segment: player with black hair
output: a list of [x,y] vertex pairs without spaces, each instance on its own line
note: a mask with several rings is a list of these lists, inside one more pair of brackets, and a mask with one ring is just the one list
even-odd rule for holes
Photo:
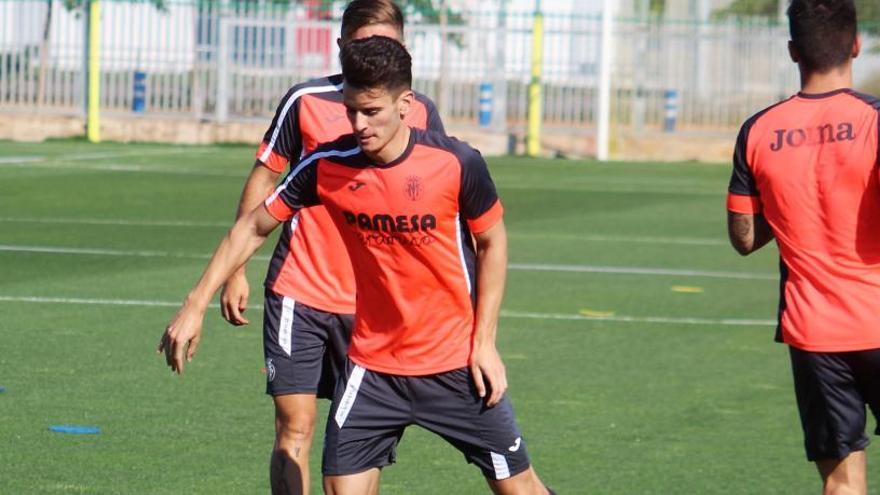
[[494,493],[548,495],[532,466],[506,392],[506,372],[494,341],[506,276],[507,240],[502,206],[484,160],[475,149],[445,134],[411,128],[404,119],[412,107],[411,59],[405,48],[393,39],[376,36],[343,44],[340,56],[344,76],[343,100],[352,133],[319,147],[301,160],[263,205],[241,217],[219,246],[199,282],[164,332],[160,345],[171,368],[178,371],[199,341],[204,310],[223,280],[250,257],[275,227],[305,209],[323,204],[341,236],[352,262],[357,288],[356,316],[345,371],[336,388],[326,430],[323,466],[325,491],[330,494],[376,494],[382,468],[394,462],[396,446],[408,426],[417,424],[443,437],[480,468]]
[[866,494],[866,406],[880,422],[880,325],[876,322],[880,303],[880,170],[880,99],[852,91],[852,64],[861,47],[853,0],[793,0],[788,10],[791,36],[789,51],[801,74],[801,92],[756,114],[744,123],[737,141],[727,203],[729,236],[734,247],[742,255],[750,254],[775,239],[780,251],[780,298],[777,340],[789,345],[795,389],[808,459],[816,463],[826,494]]

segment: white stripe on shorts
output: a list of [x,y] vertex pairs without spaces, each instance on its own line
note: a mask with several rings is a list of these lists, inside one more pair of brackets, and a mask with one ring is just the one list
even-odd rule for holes
[[510,472],[508,464],[506,458],[502,455],[490,452],[493,465],[495,473],[495,480],[501,480],[510,478]]
[[335,416],[335,420],[339,428],[342,428],[353,406],[366,369],[356,364],[348,380],[344,394],[341,399]]
[[279,324],[279,328],[278,341],[280,346],[286,353],[289,357],[291,355],[292,341],[292,327],[294,320],[295,300],[286,296],[283,297],[282,312]]

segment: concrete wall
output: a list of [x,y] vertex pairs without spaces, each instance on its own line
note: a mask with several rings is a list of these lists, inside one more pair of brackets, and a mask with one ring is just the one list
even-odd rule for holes
[[[225,123],[199,122],[188,119],[149,117],[103,116],[101,134],[103,140],[121,142],[159,142],[173,144],[192,144],[241,143],[257,145],[262,137],[268,123],[263,121]],[[616,133],[610,146],[613,160],[666,161],[692,160],[710,162],[728,162],[733,152],[735,136],[724,133],[710,134],[665,134],[657,132],[637,132],[626,131]],[[37,142],[52,138],[80,137],[84,135],[85,120],[80,117],[36,115],[32,113],[23,112],[18,114],[0,114],[0,139]],[[447,132],[467,142],[488,156],[524,153],[524,137],[520,132],[510,135],[489,132],[476,126],[448,123]],[[595,156],[596,145],[594,136],[546,129],[542,137],[543,148],[547,157],[585,158]]]

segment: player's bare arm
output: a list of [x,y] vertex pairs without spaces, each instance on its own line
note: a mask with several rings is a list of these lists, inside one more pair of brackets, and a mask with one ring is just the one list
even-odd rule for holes
[[506,279],[507,257],[507,236],[503,220],[499,220],[496,224],[484,232],[474,235],[477,252],[477,289],[474,339],[470,362],[471,371],[480,397],[485,397],[487,406],[493,406],[500,401],[507,387],[506,370],[496,347],[496,335],[498,320]]
[[263,243],[267,236],[280,224],[263,207],[259,206],[238,220],[218,246],[201,278],[190,292],[181,308],[167,326],[161,338],[157,351],[164,352],[167,364],[175,373],[182,374],[184,366],[184,353],[188,362],[192,360],[200,341],[204,315],[212,297],[233,272],[243,265]]
[[[236,326],[245,325],[250,322],[242,315],[247,308],[249,294],[249,286],[246,276],[246,264],[243,264],[225,283],[221,292],[221,312],[225,320]],[[277,181],[280,174],[270,169],[257,160],[243,188],[237,212],[236,219],[240,218],[260,205],[261,201],[271,193]]]
[[736,213],[728,211],[728,233],[731,244],[738,253],[744,256],[751,254],[761,248],[774,238],[774,236],[770,227],[762,213],[753,215],[749,214]]

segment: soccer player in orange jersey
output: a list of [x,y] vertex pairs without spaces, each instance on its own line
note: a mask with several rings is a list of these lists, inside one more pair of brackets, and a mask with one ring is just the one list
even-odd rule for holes
[[442,134],[408,127],[403,120],[413,105],[410,56],[398,41],[379,36],[345,43],[340,54],[344,78],[344,102],[353,133],[319,147],[301,161],[262,206],[241,217],[217,249],[204,274],[164,333],[159,347],[171,368],[181,373],[186,359],[191,359],[199,342],[205,307],[222,282],[256,250],[272,230],[304,208],[322,204],[338,230],[352,260],[357,287],[356,317],[344,376],[337,383],[326,432],[323,469],[328,494],[361,494],[378,492],[380,470],[394,461],[396,446],[407,426],[415,423],[442,436],[481,469],[493,492],[505,494],[549,494],[532,467],[506,392],[506,372],[494,342],[505,279],[507,253],[503,209],[482,156],[468,145]]
[[853,0],[793,0],[788,10],[791,36],[789,51],[801,74],[801,92],[756,114],[744,123],[737,142],[727,204],[729,236],[738,253],[748,255],[775,238],[780,252],[781,282],[777,339],[789,345],[796,395],[804,434],[807,459],[816,463],[823,481],[825,494],[867,494],[865,449],[870,441],[865,434],[867,405],[877,420],[880,413],[880,176],[878,150],[880,100],[852,91],[852,62],[861,49]]
[[[316,397],[331,398],[337,375],[344,365],[355,305],[355,282],[348,256],[340,237],[323,207],[306,209],[286,221],[271,261],[264,285],[264,352],[267,374],[267,393],[273,397],[276,416],[276,438],[271,457],[270,477],[273,493],[309,493],[309,457],[315,423]],[[274,189],[281,173],[321,143],[329,142],[351,131],[342,101],[342,75],[338,74],[294,85],[282,99],[257,153],[257,160],[244,188],[238,210],[239,217],[258,206]],[[353,39],[382,35],[403,41],[404,16],[393,0],[355,0],[347,5],[342,20],[340,45]],[[249,289],[243,265],[226,283],[221,294],[221,309],[225,318],[234,325],[247,324],[243,313],[247,305]],[[422,95],[416,94],[405,122],[415,127],[444,131],[433,103]]]

